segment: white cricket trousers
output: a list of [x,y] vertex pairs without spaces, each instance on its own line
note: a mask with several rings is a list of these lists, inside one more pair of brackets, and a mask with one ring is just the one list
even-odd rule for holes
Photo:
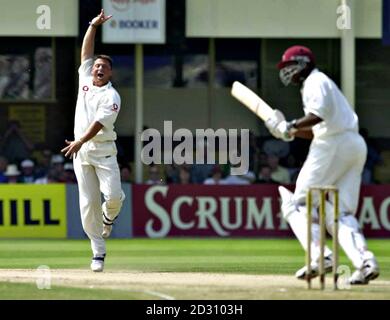
[[[106,252],[105,240],[102,236],[103,226],[103,212],[109,219],[113,220],[119,213],[125,196],[121,188],[121,183],[119,167],[117,161],[116,154],[112,154],[107,156],[97,156],[88,151],[88,142],[81,149],[73,160],[75,173],[78,181],[79,197],[79,202],[82,225],[84,230],[91,242],[91,246],[94,257],[104,256]],[[101,192],[105,200],[102,205]]]
[[[305,214],[306,197],[309,186],[324,186],[333,185],[339,188],[339,208],[340,212],[339,227],[339,243],[356,268],[361,268],[365,259],[370,258],[374,255],[367,250],[366,242],[363,234],[355,217],[358,204],[360,190],[361,176],[366,159],[367,153],[367,148],[364,140],[357,132],[346,132],[342,134],[312,141],[308,156],[298,177],[294,194],[293,201],[300,210],[300,212]],[[313,254],[313,261],[319,254],[319,227],[318,222],[313,221],[312,236],[314,249]],[[331,196],[326,203],[327,208],[326,213],[326,226],[330,234],[332,234],[333,216],[333,199]],[[294,232],[300,240],[305,238],[306,227],[300,223],[301,218],[296,217],[295,222],[291,220],[290,225],[294,224]],[[318,219],[316,208],[319,203],[319,198],[317,194],[313,199],[313,216]],[[325,247],[325,255],[331,254],[330,248]],[[305,249],[304,240],[302,242]]]
[[[323,140],[313,140],[306,160],[301,170],[297,179],[294,195],[294,202],[299,205],[305,204],[306,200],[307,191],[310,186],[324,186],[333,185],[339,188],[340,212],[346,213],[355,214],[357,209],[360,190],[361,176],[367,154],[367,148],[364,139],[356,132],[349,131],[340,135],[330,136]],[[318,195],[313,200],[314,205],[318,205]]]

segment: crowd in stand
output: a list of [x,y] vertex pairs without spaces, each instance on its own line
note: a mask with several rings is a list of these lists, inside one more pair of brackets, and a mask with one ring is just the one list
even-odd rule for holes
[[50,150],[44,150],[41,152],[42,156],[38,160],[31,158],[27,158],[21,161],[19,164],[15,163],[9,163],[8,159],[3,156],[0,156],[0,183],[22,183],[37,184],[60,183],[76,183],[76,178],[73,169],[73,164],[69,162],[65,162],[64,156],[57,154],[51,155]]
[[76,179],[74,174],[72,162],[66,162],[64,157],[60,154],[54,154],[49,148],[42,148],[38,150],[33,149],[35,147],[23,133],[17,121],[10,121],[4,134],[0,140],[0,183],[27,183],[36,184],[59,183],[76,183]]
[[262,151],[252,154],[252,159],[249,170],[246,174],[240,175],[235,175],[231,174],[231,165],[227,164],[203,164],[181,165],[150,165],[148,168],[148,178],[145,183],[148,184],[189,184],[193,183],[197,184],[214,185],[247,185],[259,183],[278,184],[287,184],[294,183],[296,178],[296,173],[299,168],[295,167],[288,168],[280,164],[280,159],[278,155],[273,153],[267,154]]
[[[208,164],[176,165],[152,165],[148,166],[148,177],[145,184],[188,184],[192,183],[210,185],[239,185],[262,184],[293,184],[295,183],[304,160],[308,151],[305,147],[287,143],[279,140],[271,139],[265,141],[260,147],[255,143],[251,143],[250,151],[249,170],[245,175],[234,175],[230,174],[231,165],[227,164],[218,164],[214,165]],[[369,184],[376,183],[373,179],[373,171],[376,164],[380,163],[380,158],[379,153],[369,152],[366,166],[362,175],[362,184]]]
[[[271,139],[260,142],[251,134],[249,152],[249,171],[244,175],[230,175],[230,164],[153,165],[147,166],[145,184],[175,184],[242,185],[266,183],[271,184],[294,184],[308,152],[308,144],[304,145],[284,142],[280,140]],[[29,183],[36,184],[59,183],[77,183],[71,160],[66,161],[62,155],[45,148],[34,150],[34,146],[23,134],[18,123],[10,120],[7,130],[0,140],[0,183]],[[379,153],[369,145],[366,166],[362,176],[363,184],[375,183],[373,176],[374,167],[381,161]],[[133,183],[134,175],[130,162],[119,157],[122,182]],[[367,142],[367,132],[362,132]]]
[[[294,184],[305,159],[309,148],[309,142],[295,142],[287,143],[280,140],[270,139],[263,141],[259,143],[255,136],[251,134],[250,139],[250,148],[249,171],[244,175],[230,175],[230,164],[215,165],[209,164],[175,165],[150,165],[148,168],[148,177],[145,183],[148,184],[191,184],[189,183],[212,185],[238,185],[261,184]],[[380,154],[374,146],[369,142],[367,130],[362,130],[361,133],[366,140],[368,147],[368,152],[366,164],[362,176],[362,184],[371,184],[376,183],[373,173],[376,165],[381,165],[381,158]]]
[[[243,185],[255,183],[275,183],[288,184],[294,182],[299,168],[293,166],[287,167],[280,164],[280,150],[274,150],[270,147],[267,153],[257,148],[251,150],[250,169],[247,174],[238,176],[230,174],[230,167],[228,164],[224,165],[202,164],[182,165],[151,165],[147,167],[145,184],[188,184],[192,183],[201,184],[236,184]],[[57,183],[76,183],[72,162],[66,162],[64,157],[60,154],[54,154],[48,149],[43,149],[29,153],[29,157],[24,158],[16,157],[11,158],[11,160],[4,155],[0,155],[0,183],[32,183],[36,184]],[[133,172],[130,163],[122,163],[120,166],[122,182],[133,182]],[[295,160],[290,163],[295,165]],[[282,151],[283,155],[287,152]]]

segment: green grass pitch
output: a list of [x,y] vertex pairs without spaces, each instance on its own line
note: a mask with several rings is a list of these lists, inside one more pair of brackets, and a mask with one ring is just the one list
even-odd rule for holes
[[[368,241],[369,247],[377,256],[381,269],[381,276],[366,286],[355,286],[334,292],[331,288],[331,277],[327,278],[327,288],[324,293],[316,288],[309,292],[304,282],[294,279],[294,272],[304,264],[304,253],[296,239],[199,239],[177,238],[175,239],[111,239],[107,241],[107,254],[105,272],[101,274],[93,274],[89,269],[91,254],[89,240],[0,240],[0,299],[163,299],[167,298],[178,299],[390,299],[390,240],[374,239]],[[53,276],[50,290],[41,290],[37,288],[34,277],[36,268],[42,265],[47,265],[58,278]],[[340,263],[353,269],[348,259],[341,251]],[[11,272],[19,270],[24,272],[22,280]],[[318,279],[313,279],[313,284],[317,285]]]

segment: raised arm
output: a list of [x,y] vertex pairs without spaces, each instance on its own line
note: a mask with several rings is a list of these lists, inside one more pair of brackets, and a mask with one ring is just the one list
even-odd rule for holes
[[97,27],[102,24],[104,23],[112,17],[112,15],[108,16],[104,16],[104,10],[102,9],[99,15],[94,18],[90,23],[90,25],[86,32],[86,33],[83,40],[81,52],[81,62],[83,62],[93,57],[94,53],[94,44],[96,32]]

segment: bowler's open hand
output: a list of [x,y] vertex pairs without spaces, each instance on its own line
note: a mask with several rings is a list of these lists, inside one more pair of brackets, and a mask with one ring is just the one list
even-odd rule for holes
[[65,153],[65,157],[67,157],[72,158],[74,154],[75,158],[77,155],[77,153],[81,148],[83,144],[80,140],[72,141],[65,140],[66,144],[68,144],[68,146],[67,146],[61,150],[61,153]]
[[112,15],[106,16],[104,14],[104,10],[102,9],[99,15],[96,16],[91,22],[92,25],[94,26],[98,26],[104,23],[112,17]]

